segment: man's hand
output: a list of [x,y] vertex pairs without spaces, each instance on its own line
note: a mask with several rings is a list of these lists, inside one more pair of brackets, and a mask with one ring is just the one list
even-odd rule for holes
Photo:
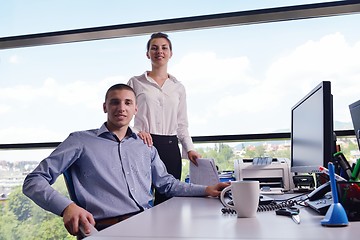
[[205,191],[208,196],[217,197],[219,196],[222,190],[226,187],[230,185],[230,182],[221,182],[215,185],[209,186],[206,187]]
[[91,230],[90,228],[90,224],[94,226],[95,225],[95,221],[91,213],[73,203],[72,203],[67,206],[63,212],[63,217],[64,225],[68,232],[72,235],[76,236],[79,232],[79,226],[80,224],[84,227],[85,234],[90,234]]
[[197,167],[198,165],[196,160],[199,158],[201,158],[201,155],[195,151],[194,150],[190,150],[188,153],[188,157],[191,162],[193,162]]
[[138,136],[142,139],[144,143],[148,145],[149,147],[153,145],[152,137],[151,137],[150,133],[142,131],[139,131]]

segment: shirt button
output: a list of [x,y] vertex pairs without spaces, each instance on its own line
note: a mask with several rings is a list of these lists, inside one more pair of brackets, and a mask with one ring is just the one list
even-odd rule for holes
[[129,172],[126,172],[127,175],[129,175]]

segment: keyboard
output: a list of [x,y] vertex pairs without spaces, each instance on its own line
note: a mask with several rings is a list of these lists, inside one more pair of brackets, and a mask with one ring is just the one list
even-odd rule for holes
[[266,195],[262,195],[262,193],[259,198],[259,205],[267,205],[273,202],[274,200],[273,198]]

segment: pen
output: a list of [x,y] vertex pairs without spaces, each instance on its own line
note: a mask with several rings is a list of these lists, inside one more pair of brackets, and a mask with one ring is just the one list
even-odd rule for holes
[[343,170],[346,174],[348,179],[350,179],[352,175],[351,168],[350,164],[349,163],[341,151],[336,153],[333,156],[338,159],[338,162]]
[[360,158],[358,159],[357,160],[356,165],[355,165],[351,175],[351,180],[354,181],[358,181],[360,177]]
[[[327,168],[320,166],[319,165],[319,169],[321,173],[325,173],[325,174],[329,175],[329,170]],[[348,181],[337,174],[335,174],[335,179],[339,181]]]

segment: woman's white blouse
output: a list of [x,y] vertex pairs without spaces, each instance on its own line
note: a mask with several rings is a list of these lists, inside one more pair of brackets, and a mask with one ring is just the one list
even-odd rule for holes
[[188,125],[187,108],[185,88],[176,78],[169,74],[169,78],[164,83],[161,88],[146,72],[139,76],[135,76],[130,79],[128,83],[135,91],[138,108],[138,112],[135,116],[134,122],[134,126],[137,130],[159,135],[177,135],[177,136],[185,151],[187,152],[194,149],[193,143],[188,131]]

